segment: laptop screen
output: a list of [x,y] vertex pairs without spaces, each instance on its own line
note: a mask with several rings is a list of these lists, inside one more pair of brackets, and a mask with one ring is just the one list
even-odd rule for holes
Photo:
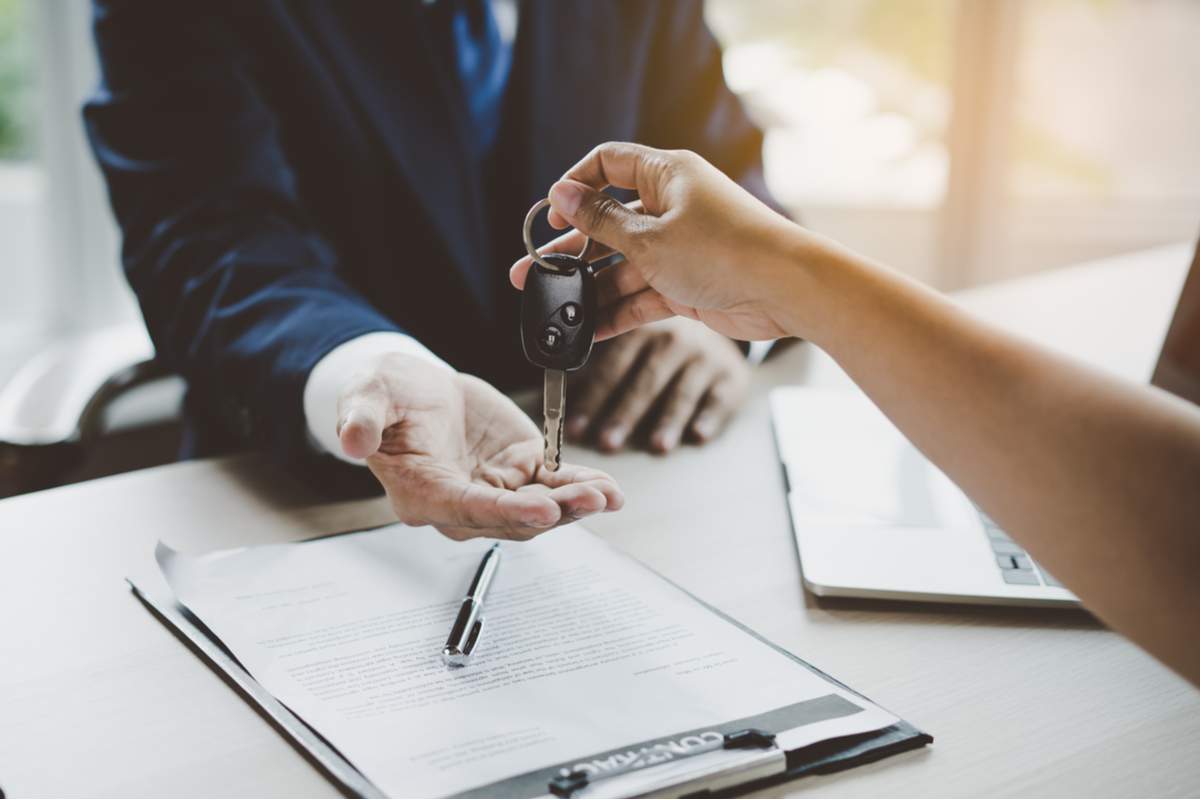
[[1187,276],[1152,379],[1151,383],[1200,406],[1200,243],[1198,245],[1191,267]]

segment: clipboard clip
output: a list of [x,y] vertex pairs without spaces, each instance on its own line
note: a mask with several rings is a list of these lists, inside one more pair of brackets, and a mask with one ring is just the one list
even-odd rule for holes
[[548,788],[551,794],[560,798],[570,798],[596,780],[600,780],[626,774],[670,761],[675,761],[719,750],[750,749],[764,749],[774,747],[776,743],[776,735],[753,727],[721,735],[714,731],[696,735],[701,743],[683,748],[675,743],[660,743],[643,748],[623,764],[607,767],[602,771],[593,767],[591,771],[579,768],[572,770],[563,769],[559,775],[549,781]]

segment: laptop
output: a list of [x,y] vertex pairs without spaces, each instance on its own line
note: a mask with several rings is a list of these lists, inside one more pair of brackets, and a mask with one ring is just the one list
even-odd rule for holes
[[[787,387],[773,391],[770,399],[775,438],[786,480],[789,509],[806,587],[816,595],[962,603],[1047,606],[1078,606],[1079,600],[980,509],[944,473],[925,458],[859,390]],[[1200,405],[1200,249],[1198,245],[1151,380],[1156,385]]]

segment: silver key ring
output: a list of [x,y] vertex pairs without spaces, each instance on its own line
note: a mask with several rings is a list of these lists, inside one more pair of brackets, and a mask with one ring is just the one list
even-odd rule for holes
[[[525,219],[523,229],[523,238],[528,253],[532,260],[544,268],[553,272],[563,274],[569,274],[570,270],[554,265],[539,254],[532,241],[531,229],[533,222],[540,211],[552,205],[547,197],[538,201],[529,211]],[[585,256],[591,246],[592,240],[586,236],[584,245],[578,256],[582,260],[586,260]]]

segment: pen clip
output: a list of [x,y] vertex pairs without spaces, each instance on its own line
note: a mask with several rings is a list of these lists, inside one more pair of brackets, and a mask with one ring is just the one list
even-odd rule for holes
[[463,647],[463,656],[468,659],[472,656],[480,635],[484,621],[484,617],[479,617],[475,622],[470,631]]

